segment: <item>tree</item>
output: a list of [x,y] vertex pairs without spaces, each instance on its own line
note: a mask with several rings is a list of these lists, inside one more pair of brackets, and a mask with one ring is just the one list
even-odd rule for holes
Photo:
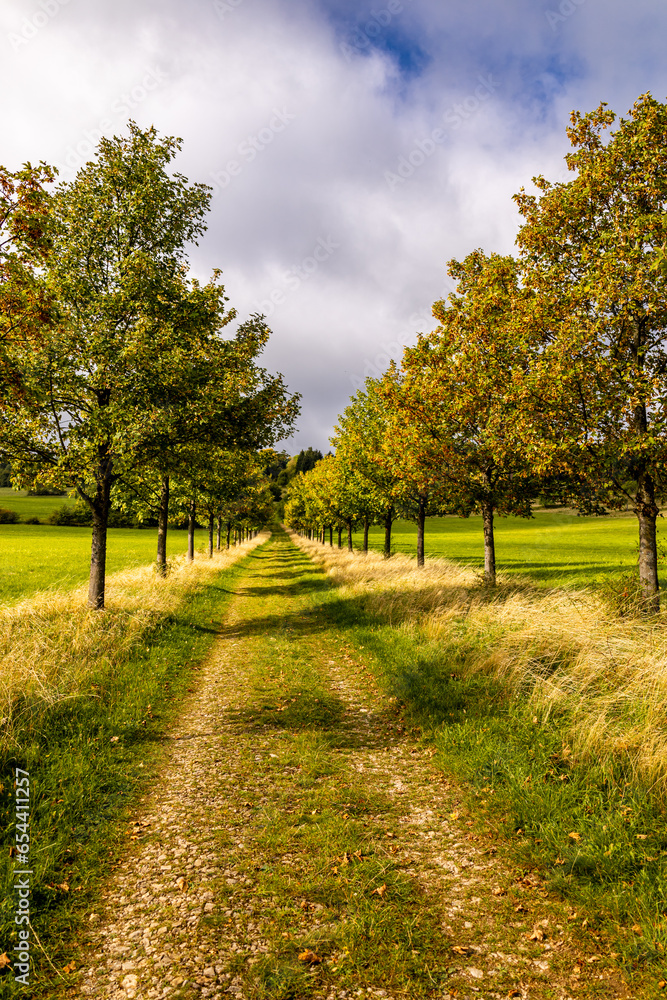
[[531,196],[522,190],[515,198],[525,221],[518,237],[524,283],[535,292],[532,311],[525,316],[533,343],[533,359],[525,380],[525,397],[536,417],[526,428],[526,441],[537,469],[558,469],[589,484],[589,500],[572,499],[581,510],[617,508],[630,504],[639,521],[639,577],[648,610],[659,610],[659,591],[656,531],[659,499],[667,487],[667,352],[665,345],[667,294],[663,272],[667,230],[667,106],[644,94],[607,138],[604,134],[617,119],[604,103],[587,115],[573,112],[568,134],[574,150],[565,159],[575,178],[568,182],[552,183],[539,176],[534,181],[540,193]]
[[49,196],[46,185],[53,181],[53,171],[45,163],[33,168],[28,162],[20,171],[12,172],[0,166],[0,407],[7,394],[22,395],[23,387],[20,372],[13,363],[8,348],[17,344],[26,346],[39,340],[41,331],[51,320],[51,307],[42,274],[42,269],[49,250],[48,218],[49,212]]
[[430,336],[420,337],[417,346],[404,349],[400,384],[386,395],[398,409],[396,454],[395,465],[404,465],[406,485],[412,488],[415,500],[433,495],[442,508],[465,517],[478,510],[482,515],[484,535],[484,573],[487,584],[496,584],[494,520],[496,514],[528,517],[539,486],[520,450],[525,416],[515,398],[514,379],[524,374],[525,349],[514,323],[515,310],[520,309],[525,293],[519,288],[517,263],[509,257],[475,251],[462,262],[450,261],[449,273],[457,282],[456,292],[434,304],[433,311],[440,324]]
[[353,540],[352,536],[354,524],[366,513],[366,505],[361,480],[340,456],[327,455],[308,472],[303,474],[303,481],[309,496],[325,525],[337,525],[339,533],[339,547],[341,547],[341,537],[342,527],[346,527],[348,550],[353,551]]
[[[212,306],[210,312],[200,308],[187,314],[188,324],[178,323],[178,349],[168,367],[176,374],[163,388],[154,408],[154,418],[141,439],[142,467],[123,476],[130,495],[134,493],[150,506],[158,519],[157,569],[163,576],[166,571],[166,545],[171,477],[190,482],[194,493],[202,476],[209,475],[211,456],[223,451],[238,449],[245,453],[266,448],[290,433],[299,410],[299,395],[288,393],[280,374],[271,374],[257,364],[257,359],[269,339],[270,332],[261,315],[255,315],[240,325],[234,338],[220,340],[217,330],[228,322],[221,309]],[[193,556],[194,515],[192,513],[189,550]]]
[[321,461],[323,457],[321,451],[316,450],[309,446],[306,451],[301,450],[296,461],[296,473],[303,472],[307,472],[314,468],[317,462]]
[[[396,475],[387,465],[384,457],[385,441],[389,425],[389,416],[387,406],[381,394],[377,380],[366,379],[366,391],[359,390],[339,419],[330,443],[336,448],[336,455],[365,482],[363,493],[368,505],[367,517],[371,516],[371,512],[380,519],[385,528],[384,555],[388,558],[391,554],[391,532],[393,522],[396,518],[395,497]],[[367,521],[365,531],[365,544],[367,549]]]
[[392,361],[389,371],[379,380],[378,389],[387,404],[389,423],[382,445],[384,466],[394,477],[393,496],[399,512],[417,525],[417,566],[422,567],[425,562],[425,522],[427,516],[440,514],[446,501],[446,488],[447,476],[441,465],[439,452],[433,436],[424,433],[424,428],[415,415],[423,409],[418,379],[412,378],[410,372],[399,372]]
[[159,138],[154,128],[143,131],[130,122],[128,138],[101,139],[97,159],[84,167],[70,185],[60,185],[52,196],[50,210],[50,246],[46,261],[48,292],[57,309],[57,319],[37,344],[10,346],[10,362],[22,381],[22,393],[5,392],[3,401],[6,417],[0,447],[24,484],[42,480],[76,491],[91,509],[93,520],[89,605],[100,610],[104,605],[107,526],[112,485],[142,460],[140,441],[149,429],[175,343],[175,325],[165,320],[162,304],[181,283],[186,245],[201,235],[211,192],[202,184],[190,185],[181,174],[170,175],[166,169],[180,147],[180,139]]

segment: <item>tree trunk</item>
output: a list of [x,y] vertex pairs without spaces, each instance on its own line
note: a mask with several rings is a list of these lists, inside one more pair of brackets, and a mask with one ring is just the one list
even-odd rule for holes
[[103,610],[105,598],[105,575],[107,540],[108,509],[105,513],[93,510],[93,524],[91,550],[91,563],[89,583],[88,606],[96,610]]
[[216,547],[216,551],[220,552],[222,545],[221,546],[222,538],[222,520],[219,516],[217,519],[217,530]]
[[231,537],[231,522],[227,522],[226,539],[226,547],[228,551],[230,547]]
[[495,551],[494,528],[494,509],[492,504],[488,503],[483,503],[482,509],[484,536],[484,578],[486,583],[491,586],[495,586],[496,582],[496,568]]
[[353,551],[353,544],[352,525],[352,521],[348,519],[347,524],[348,546],[348,551],[351,552]]
[[644,602],[644,607],[647,613],[657,613],[660,609],[656,523],[659,510],[655,501],[655,488],[652,478],[646,475],[640,485],[636,500],[636,508],[639,524],[639,580]]
[[369,519],[368,515],[365,515],[364,520],[363,550],[366,554],[368,551],[369,527]]
[[190,504],[188,523],[188,543],[187,558],[188,562],[194,562],[194,538],[195,522],[196,504],[193,499]]
[[170,488],[170,480],[168,476],[162,478],[160,504],[158,515],[158,529],[157,548],[156,569],[159,575],[166,576],[167,572],[167,558],[166,551]]
[[105,581],[108,519],[110,506],[110,496],[112,476],[112,460],[105,456],[101,460],[98,471],[97,486],[95,498],[91,505],[93,520],[91,547],[91,561],[89,582],[88,607],[97,610],[103,610],[105,601]]
[[209,513],[208,537],[209,541],[208,548],[208,552],[209,558],[213,558],[214,540],[214,517],[212,513]]
[[418,527],[417,546],[417,563],[418,567],[423,567],[425,562],[424,543],[425,528],[426,510],[426,506],[424,501],[420,499],[419,504],[417,527]]
[[392,525],[394,517],[394,508],[392,507],[388,508],[385,514],[384,523],[385,530],[384,549],[383,553],[385,558],[389,558],[391,555],[391,543]]
[[338,548],[341,549],[342,547],[342,526],[343,525],[339,524],[337,529],[338,539]]
[[332,549],[333,547],[333,527],[331,524],[329,527],[329,544]]

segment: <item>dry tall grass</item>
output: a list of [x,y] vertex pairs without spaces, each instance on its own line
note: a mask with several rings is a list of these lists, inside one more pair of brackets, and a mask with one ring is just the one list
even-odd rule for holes
[[495,592],[488,592],[474,570],[434,558],[420,571],[413,560],[399,554],[386,561],[378,553],[347,553],[293,535],[293,540],[324,568],[349,596],[366,596],[367,608],[405,629],[418,629],[434,642],[450,649],[458,644],[466,650],[463,669],[484,672],[502,680],[541,719],[556,711],[567,713],[571,751],[580,759],[619,757],[631,764],[638,776],[667,792],[667,614],[645,620],[617,617],[599,596],[588,590],[570,591],[555,589],[548,591],[501,577]]
[[152,565],[116,573],[107,579],[106,609],[101,612],[86,608],[87,586],[66,593],[39,593],[11,607],[0,608],[0,719],[6,734],[10,731],[18,696],[47,705],[78,695],[95,669],[122,660],[160,620],[173,613],[193,592],[211,582],[219,572],[236,562],[268,537],[266,533],[231,549],[214,554],[212,559],[199,554],[190,565],[183,556],[173,560],[169,575],[163,578],[156,574]]

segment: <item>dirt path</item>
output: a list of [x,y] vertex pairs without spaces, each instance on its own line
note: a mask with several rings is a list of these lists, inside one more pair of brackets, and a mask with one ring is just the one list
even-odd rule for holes
[[254,552],[229,610],[226,629],[200,672],[199,686],[185,705],[164,767],[128,834],[128,852],[91,921],[94,943],[76,995],[104,998],[214,997],[261,998],[482,997],[539,999],[629,996],[599,955],[580,953],[573,942],[567,910],[544,898],[535,879],[522,879],[498,861],[493,841],[473,831],[452,787],[430,761],[430,751],[406,735],[376,689],[360,650],[353,649],[332,617],[330,592],[321,574],[283,537]]

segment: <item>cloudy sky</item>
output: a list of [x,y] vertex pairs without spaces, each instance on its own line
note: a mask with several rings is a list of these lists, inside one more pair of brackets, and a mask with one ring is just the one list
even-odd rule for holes
[[431,329],[430,306],[449,291],[446,262],[477,247],[509,253],[519,222],[511,196],[539,172],[552,179],[564,178],[565,130],[571,109],[591,110],[603,101],[624,115],[642,92],[666,100],[667,5],[655,0],[345,0],[1,0],[0,47],[5,85],[0,115],[0,162],[13,169],[26,160],[54,163],[67,181],[91,155],[100,136],[122,133],[128,118],[184,140],[177,169],[214,187],[208,233],[191,255],[194,272],[203,278],[220,266],[228,295],[241,316],[264,311],[274,334],[263,361],[303,396],[299,432],[285,446],[291,452],[310,444],[325,449],[336,417],[365,376],[377,374],[420,331]]

